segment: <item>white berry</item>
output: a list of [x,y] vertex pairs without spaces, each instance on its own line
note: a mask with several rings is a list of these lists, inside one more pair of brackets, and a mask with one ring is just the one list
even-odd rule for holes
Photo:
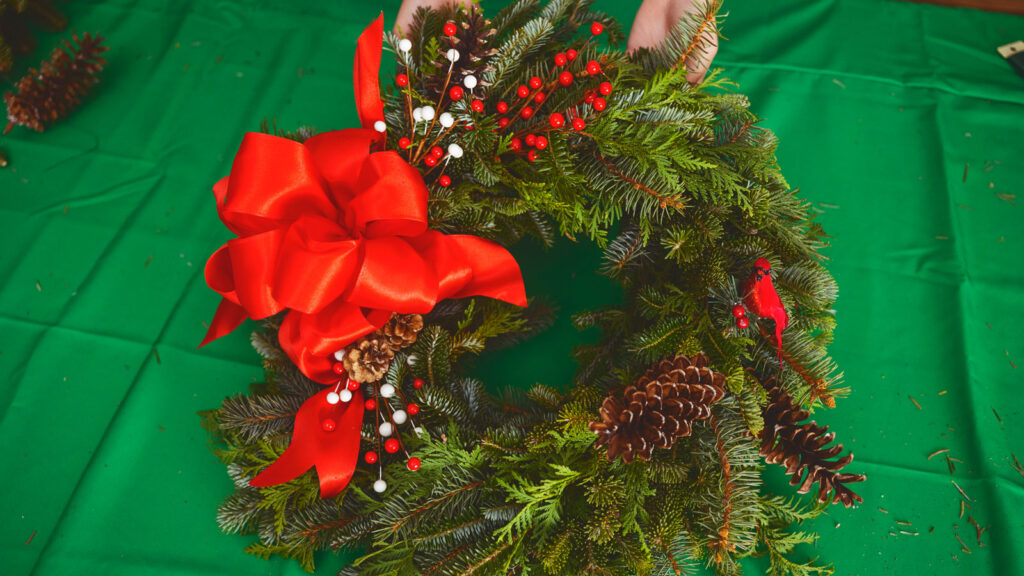
[[378,132],[383,133],[386,131],[387,127],[386,123],[383,121],[378,120],[374,124],[374,129]]
[[333,405],[337,404],[340,400],[339,393],[331,392],[326,395],[326,400],[329,404]]
[[395,393],[395,389],[393,385],[389,384],[383,384],[380,388],[380,393],[382,397],[387,398],[391,398]]
[[413,108],[413,116],[414,122],[418,123],[423,121],[423,109],[419,107]]
[[338,362],[342,362],[344,358],[345,349],[340,349],[342,350],[339,350],[334,353],[334,357]]
[[446,56],[450,61],[455,62],[459,60],[460,56],[459,51],[453,48],[447,51]]
[[403,39],[399,42],[398,46],[401,51],[406,53],[410,52],[413,46],[411,40],[407,39]]
[[373,487],[374,491],[378,493],[383,493],[387,488],[387,483],[382,478],[374,482]]
[[407,420],[407,413],[403,410],[397,410],[392,414],[392,419],[394,423],[399,425],[404,424]]
[[406,359],[406,363],[410,366],[411,366],[415,365],[418,359],[415,354],[410,354]]
[[449,155],[455,158],[461,158],[463,155],[463,149],[457,144],[453,143],[449,145],[448,150]]
[[351,401],[353,397],[353,393],[347,389],[343,389],[340,393],[339,397],[341,401],[347,403]]
[[394,431],[393,426],[390,422],[381,423],[378,429],[379,434],[383,437],[388,437],[392,435]]
[[477,78],[473,75],[467,75],[463,80],[465,87],[471,90],[477,86]]
[[443,112],[439,117],[439,121],[441,125],[445,128],[451,127],[454,123],[454,119],[452,115],[447,112]]
[[435,115],[435,108],[431,106],[427,106],[422,108],[421,113],[424,121],[431,121]]

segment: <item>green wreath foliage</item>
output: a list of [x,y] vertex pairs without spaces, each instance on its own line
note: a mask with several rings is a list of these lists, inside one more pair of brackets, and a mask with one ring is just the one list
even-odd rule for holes
[[[476,7],[419,12],[406,36],[414,42],[409,53],[396,49],[400,37],[388,38],[410,85],[388,91],[385,109],[391,150],[409,130],[411,107],[436,105],[448,67],[441,28],[451,20],[482,41],[464,63],[480,80],[471,97],[445,104],[449,114],[476,127],[457,136],[466,154],[446,164],[451,186],[439,186],[436,172],[419,163],[430,189],[429,216],[433,229],[488,237],[508,246],[527,236],[544,242],[594,242],[604,250],[602,272],[622,285],[621,304],[584,313],[572,319],[579,328],[600,330],[599,342],[577,350],[579,369],[574,382],[495,393],[468,372],[467,361],[486,350],[514,344],[551,324],[551,311],[535,300],[526,310],[483,298],[443,302],[429,315],[415,345],[397,353],[384,379],[420,403],[422,434],[407,441],[423,465],[416,473],[385,457],[384,476],[393,488],[380,495],[369,489],[377,473],[362,464],[348,488],[334,499],[321,500],[313,471],[283,485],[253,489],[247,482],[287,448],[294,412],[320,386],[303,376],[276,344],[277,318],[267,319],[251,338],[266,367],[266,381],[201,416],[236,487],[217,512],[222,530],[258,536],[247,552],[294,557],[312,572],[315,550],[351,549],[360,557],[340,574],[654,574],[690,574],[701,564],[720,574],[738,574],[743,556],[767,555],[770,575],[830,574],[831,568],[797,558],[796,549],[817,536],[793,527],[820,513],[823,507],[765,489],[759,452],[769,376],[806,409],[832,404],[842,378],[827,353],[835,321],[832,308],[838,290],[818,253],[828,242],[811,209],[784,180],[775,158],[776,140],[717,70],[698,86],[686,82],[687,68],[700,59],[702,38],[718,23],[717,1],[682,21],[664,47],[632,54],[589,40],[591,23],[599,21],[612,45],[623,39],[619,25],[583,0],[518,0],[487,21]],[[727,396],[713,407],[713,418],[694,422],[693,433],[647,461],[608,461],[590,429],[607,394],[617,394],[661,358],[703,352],[726,379]],[[781,356],[763,318],[741,331],[731,313],[754,260],[769,259],[780,296],[791,316]],[[551,91],[537,114],[499,129],[498,101],[516,102],[515,89],[533,77],[550,78],[554,57],[572,46],[579,55],[565,67],[577,74],[574,84]],[[533,161],[510,147],[513,138],[544,134],[549,144]],[[587,120],[583,130],[549,128],[547,113],[568,110]],[[600,80],[613,83],[606,109],[598,113],[584,99]],[[600,63],[600,79],[581,72],[591,59]],[[472,112],[470,100],[483,99],[487,113]],[[369,450],[374,432],[368,424],[363,440]],[[302,129],[290,136],[300,140],[312,133]],[[427,382],[414,390],[413,377]]]

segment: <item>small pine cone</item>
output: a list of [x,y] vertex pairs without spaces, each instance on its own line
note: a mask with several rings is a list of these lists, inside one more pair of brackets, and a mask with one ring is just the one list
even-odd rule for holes
[[629,463],[635,459],[650,460],[654,448],[670,448],[677,439],[691,434],[693,421],[711,417],[711,405],[724,397],[724,375],[712,371],[708,366],[708,358],[701,353],[692,358],[682,355],[663,360],[649,369],[635,384],[628,387],[621,399],[613,394],[605,399],[600,411],[602,420],[591,424],[589,429],[599,435],[597,445],[608,445],[607,457],[610,462],[621,454],[624,462]]
[[393,351],[384,338],[377,334],[372,334],[359,339],[346,348],[343,359],[343,365],[350,378],[362,383],[379,381],[386,372],[394,355]]
[[443,43],[441,51],[434,56],[435,64],[444,72],[423,78],[423,95],[430,100],[436,100],[445,84],[450,72],[449,86],[462,86],[466,76],[472,75],[478,80],[478,86],[484,87],[488,85],[486,78],[492,68],[489,64],[490,58],[498,52],[490,43],[496,33],[491,21],[485,18],[482,11],[478,6],[472,5],[466,12],[464,17],[455,12],[441,12],[445,17],[456,21],[458,28],[453,40],[455,49],[460,53],[459,59],[453,63],[448,61],[445,55],[450,45]]
[[418,334],[424,325],[422,316],[417,314],[394,314],[381,331],[391,348],[396,351],[401,350],[415,343]]
[[818,483],[818,502],[825,503],[831,499],[831,503],[841,502],[848,508],[864,500],[844,484],[865,481],[865,475],[838,472],[853,460],[852,452],[833,461],[843,450],[841,443],[827,448],[836,435],[826,427],[818,426],[815,421],[799,424],[809,417],[809,413],[794,403],[793,398],[772,378],[762,384],[767,390],[770,403],[764,410],[764,427],[761,432],[760,454],[764,457],[766,462],[780,464],[786,468],[786,474],[792,476],[790,484],[794,486],[799,485],[797,493],[808,493],[814,483]]
[[98,81],[98,75],[108,62],[100,55],[107,50],[100,37],[86,34],[80,37],[75,33],[71,41],[64,40],[62,45],[54,49],[49,58],[41,64],[39,70],[31,69],[16,85],[17,93],[9,91],[3,95],[7,105],[8,124],[4,131],[9,132],[15,124],[42,132],[48,126],[66,117],[79,106],[83,98]]

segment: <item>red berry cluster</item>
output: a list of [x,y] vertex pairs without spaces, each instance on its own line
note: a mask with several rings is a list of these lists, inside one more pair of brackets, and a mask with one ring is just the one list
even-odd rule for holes
[[[475,76],[472,83],[468,77],[462,80],[465,84],[465,88],[459,84],[460,80],[448,74],[436,106],[426,106],[422,108],[414,108],[412,94],[405,92],[409,118],[412,124],[409,134],[398,139],[398,147],[402,150],[406,150],[408,159],[413,165],[422,161],[427,167],[426,173],[432,172],[435,167],[440,166],[436,182],[440,187],[449,187],[452,183],[452,177],[444,173],[447,163],[444,149],[437,145],[457,127],[472,130],[474,126],[459,122],[445,111],[446,105],[463,100],[467,95],[467,89],[472,97],[472,90],[476,85]],[[443,52],[453,62],[460,57],[455,47],[458,25],[454,22],[447,22],[441,29],[451,49]],[[395,78],[396,85],[401,88],[408,88],[411,82],[408,73],[398,73]],[[449,149],[448,156],[461,157],[461,148],[453,142]],[[474,98],[470,104],[472,111],[479,112],[483,111],[483,102]],[[435,133],[434,129],[439,121],[440,125]],[[453,147],[457,149],[456,153],[451,152]],[[409,47],[400,48],[408,52]]]
[[[364,453],[363,460],[368,464],[378,464],[381,450],[389,454],[395,454],[401,451],[405,453],[407,467],[414,471],[421,467],[421,460],[411,456],[405,451],[398,426],[408,422],[415,426],[411,418],[420,414],[419,404],[406,400],[399,387],[380,382],[363,384],[349,378],[342,362],[333,363],[332,370],[341,377],[334,390],[326,395],[326,404],[333,405],[355,401],[355,393],[365,386],[367,396],[363,403],[366,415],[372,414],[372,424],[378,432],[376,450],[369,450]],[[322,430],[329,433],[336,431],[337,423],[333,418],[325,418],[320,421]],[[422,379],[415,379],[412,386],[419,391],[425,384]],[[334,355],[336,360],[343,352]]]
[[749,325],[749,320],[746,316],[746,310],[742,304],[735,304],[732,309],[732,314],[736,319],[736,325],[738,329],[746,329]]
[[[463,101],[469,89],[469,108],[476,116],[485,114],[486,107],[483,98],[475,98],[471,91],[477,85],[473,78],[465,78],[465,89],[458,79],[453,80],[449,74],[445,81],[436,107],[413,108],[411,94],[405,93],[411,120],[411,133],[398,139],[398,148],[407,151],[409,161],[414,164],[422,161],[428,174],[440,165],[436,183],[440,187],[452,186],[452,178],[443,172],[448,163],[443,149],[437,144],[457,126],[469,131],[476,127],[471,123],[454,121],[445,111],[445,104]],[[496,131],[504,130],[518,120],[527,121],[533,119],[555,89],[570,86],[580,78],[602,74],[601,63],[592,59],[574,73],[567,68],[579,58],[579,52],[572,48],[555,55],[553,68],[546,79],[536,75],[515,89],[516,102],[501,101],[496,104]],[[583,100],[563,112],[553,112],[545,119],[548,127],[534,126],[514,135],[508,145],[508,152],[525,155],[529,161],[536,161],[539,152],[547,148],[548,140],[544,135],[536,133],[569,128],[578,132],[586,129],[588,118],[579,115],[575,106],[581,103],[587,104],[593,112],[603,112],[608,104],[605,97],[612,93],[612,84],[604,80],[596,89],[588,90]],[[455,37],[459,29],[455,22],[447,22],[441,29],[452,49],[446,52],[451,60],[457,60],[459,56],[455,48]],[[584,42],[584,46],[604,31],[604,26],[599,21],[590,24],[591,37]],[[412,83],[407,73],[399,73],[394,80],[399,88],[407,88]],[[434,134],[435,123],[444,115],[441,128]],[[457,158],[462,155],[459,148],[456,152]],[[417,128],[426,124],[425,130]]]
[[[497,121],[497,131],[507,128],[518,119],[528,120],[536,116],[540,108],[554,90],[570,86],[577,81],[577,75],[583,77],[601,74],[601,64],[595,60],[587,62],[584,69],[575,74],[566,68],[579,57],[576,49],[569,49],[554,56],[554,67],[548,75],[547,81],[537,76],[531,77],[526,84],[518,86],[515,93],[519,103],[512,105],[507,101],[498,101],[496,111],[500,116]],[[524,154],[531,163],[536,160],[539,152],[547,148],[549,139],[535,132],[519,132],[509,141],[508,150],[513,153]],[[562,112],[554,112],[548,115],[546,122],[548,128],[533,126],[540,132],[565,129],[568,125],[573,131],[584,131],[587,125],[587,119],[578,115],[575,106]],[[613,85],[606,80],[600,84],[597,89],[588,91],[583,101],[597,113],[607,109],[607,102],[604,97],[612,93]],[[600,22],[593,22],[590,28],[591,39],[603,33],[604,27]],[[482,113],[484,109],[483,101],[475,101],[471,107],[476,113]],[[518,110],[512,112],[513,106],[518,106]]]

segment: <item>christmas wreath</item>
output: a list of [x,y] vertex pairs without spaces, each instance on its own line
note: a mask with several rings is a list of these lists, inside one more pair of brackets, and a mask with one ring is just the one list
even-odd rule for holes
[[[223,531],[259,535],[248,552],[297,558],[311,571],[315,550],[349,548],[361,555],[343,574],[680,574],[703,562],[722,574],[739,573],[739,557],[768,554],[771,574],[831,573],[829,568],[794,560],[794,548],[816,537],[790,526],[820,513],[829,502],[851,506],[862,500],[848,486],[865,478],[842,470],[852,458],[823,426],[807,421],[811,408],[834,405],[840,378],[826,351],[834,325],[835,282],[820,262],[825,236],[806,203],[785,183],[774,158],[776,140],[717,72],[695,86],[685,79],[717,19],[717,2],[684,20],[665,46],[630,54],[601,46],[621,40],[620,27],[584,0],[518,0],[488,20],[477,7],[418,12],[406,36],[385,35],[380,18],[358,38],[354,93],[362,127],[313,135],[312,130],[246,134],[228,177],[214,187],[219,215],[236,237],[209,258],[207,284],[223,296],[205,342],[232,331],[248,318],[262,321],[251,341],[263,359],[267,380],[201,416],[236,487],[217,513]],[[544,242],[592,240],[604,249],[603,273],[625,288],[621,305],[579,314],[574,324],[602,331],[598,343],[578,349],[578,376],[571,385],[495,393],[468,373],[467,360],[485,350],[511,345],[548,325],[552,313],[524,287],[517,263],[505,247],[529,235]],[[760,479],[762,461],[784,466],[798,493],[814,492],[814,502],[768,491]],[[382,97],[377,77],[385,39],[397,56],[397,75]]]

